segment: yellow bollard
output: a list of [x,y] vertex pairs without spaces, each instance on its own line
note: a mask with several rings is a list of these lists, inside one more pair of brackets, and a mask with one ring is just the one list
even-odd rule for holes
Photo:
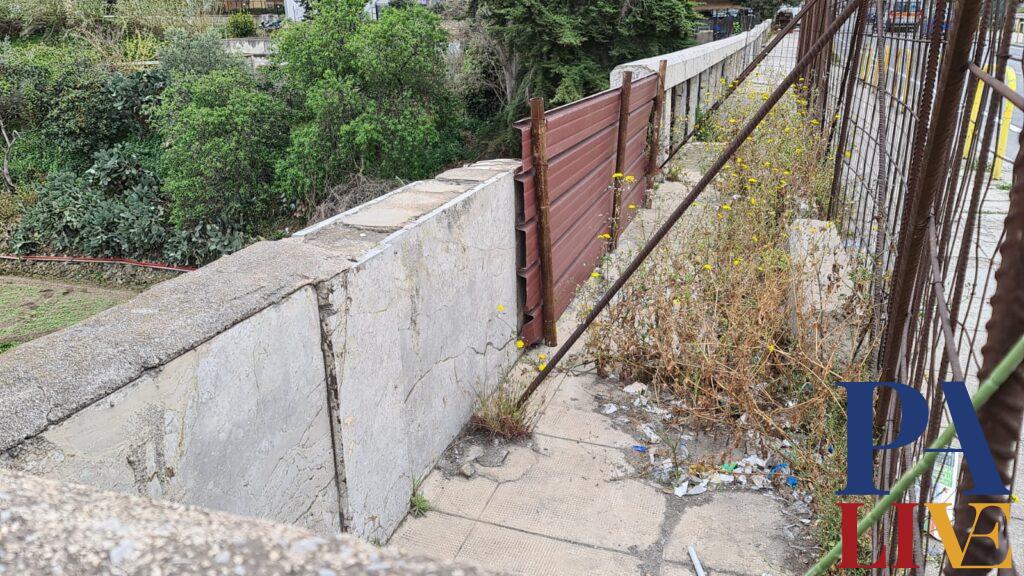
[[979,81],[976,91],[973,103],[966,136],[963,154],[963,158],[968,159],[972,143],[975,126],[980,110],[983,86],[984,85]]
[[862,81],[867,82],[869,77],[870,72],[873,66],[874,58],[874,48],[867,48],[862,55],[861,59],[859,76]]
[[[1001,179],[1004,161],[1002,159],[1005,154],[1010,132],[1010,127],[1012,123],[1013,112],[1014,106],[1003,98],[1003,105],[1002,116],[995,160],[993,164],[993,177],[996,181]],[[1014,70],[1007,65],[1005,81],[1009,88],[1016,92],[1017,89],[1017,76]]]
[[904,50],[904,65],[903,70],[905,82],[904,81],[902,99],[904,102],[909,104],[908,97],[909,99],[910,87],[912,78],[911,74],[912,60],[912,54],[910,50]]

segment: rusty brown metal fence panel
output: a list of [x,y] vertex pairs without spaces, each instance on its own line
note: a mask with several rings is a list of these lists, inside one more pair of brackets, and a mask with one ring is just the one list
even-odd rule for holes
[[[578,286],[589,278],[608,248],[612,227],[615,170],[621,97],[619,89],[612,89],[546,112],[547,133],[546,138],[548,195],[550,199],[550,235],[555,318],[566,310]],[[531,125],[530,119],[514,124],[521,134],[523,166],[516,178],[520,297],[523,313],[521,335],[526,344],[537,343],[544,336],[542,306],[541,249]],[[627,226],[643,203],[648,164],[648,145],[652,114],[658,87],[658,74],[635,79],[631,83],[624,143],[621,227]]]

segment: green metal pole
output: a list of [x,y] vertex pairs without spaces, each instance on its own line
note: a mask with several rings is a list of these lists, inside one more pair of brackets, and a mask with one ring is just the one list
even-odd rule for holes
[[[901,499],[903,495],[912,485],[934,462],[938,455],[936,452],[926,452],[913,468],[904,473],[891,489],[890,493],[879,500],[866,516],[858,523],[857,530],[858,537],[862,535],[872,526],[878,522],[891,505]],[[1024,360],[1024,338],[1021,338],[978,389],[972,399],[972,403],[975,410],[987,402]],[[806,572],[804,576],[818,576],[823,574],[837,562],[841,554],[842,544],[841,539],[818,563]],[[931,449],[941,449],[949,445],[956,432],[951,423],[935,440],[930,446]]]

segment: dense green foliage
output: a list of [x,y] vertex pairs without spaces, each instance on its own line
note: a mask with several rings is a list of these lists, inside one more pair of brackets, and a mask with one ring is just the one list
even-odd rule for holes
[[739,3],[746,7],[753,9],[757,17],[761,19],[766,19],[773,18],[780,7],[784,5],[793,4],[800,4],[792,0],[743,0]]
[[273,66],[255,72],[244,59],[226,53],[222,38],[255,35],[256,26],[251,14],[233,14],[222,27],[196,16],[197,2],[165,0],[9,0],[0,4],[0,39],[0,69],[0,122],[15,142],[10,148],[12,186],[0,181],[0,242],[14,250],[155,259],[176,263],[201,264],[261,236],[274,237],[315,214],[348,204],[344,198],[365,198],[353,182],[369,183],[364,190],[388,189],[378,184],[429,177],[449,165],[480,155],[514,154],[508,123],[523,112],[527,95],[542,95],[557,104],[606,88],[608,72],[619,62],[686,47],[694,18],[689,0],[600,0],[594,1],[482,0],[445,12],[450,19],[462,20],[464,32],[452,39],[437,13],[410,1],[396,1],[375,20],[367,18],[363,0],[308,0],[308,20],[289,23],[275,35]]
[[230,68],[201,75],[188,76],[172,85],[165,93],[158,115],[161,137],[168,145],[163,155],[164,189],[171,199],[173,221],[187,227],[212,222],[226,228],[245,229],[253,232],[273,215],[277,203],[271,196],[274,162],[286,146],[288,134],[288,112],[283,102],[258,87],[255,77],[241,68]]
[[24,252],[48,251],[106,257],[157,258],[178,264],[194,264],[204,262],[244,246],[244,238],[239,234],[223,234],[215,227],[176,228],[168,221],[166,204],[159,191],[158,179],[145,165],[139,154],[128,146],[117,146],[112,149],[97,153],[94,164],[81,176],[66,171],[54,172],[38,190],[38,199],[27,208],[11,240],[12,249]]
[[229,38],[244,38],[256,36],[257,29],[255,21],[251,14],[244,12],[237,12],[229,16],[225,28],[225,35]]
[[284,29],[279,42],[277,73],[298,103],[300,122],[292,131],[290,148],[278,165],[279,189],[297,208],[312,205],[327,188],[341,181],[349,172],[378,177],[424,178],[460,157],[463,117],[460,103],[446,83],[445,53],[448,41],[437,16],[420,7],[386,10],[377,22],[364,19],[362,2],[355,0],[324,0],[316,3],[315,19]]
[[609,71],[619,63],[678,50],[690,46],[696,15],[689,0],[647,0],[640,2],[625,0],[601,0],[582,2],[567,0],[481,0],[477,12],[486,22],[490,36],[504,48],[503,53],[515,54],[516,58],[506,58],[498,65],[517,68],[511,75],[521,78],[531,95],[541,95],[556,103],[570,102],[607,87]]

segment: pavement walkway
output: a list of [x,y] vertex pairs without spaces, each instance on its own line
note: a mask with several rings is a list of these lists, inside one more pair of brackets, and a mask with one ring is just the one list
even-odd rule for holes
[[[679,576],[695,574],[687,547],[693,546],[706,572],[726,575],[801,574],[818,553],[806,539],[806,525],[812,523],[805,505],[785,499],[770,488],[759,491],[718,484],[699,494],[681,496],[651,478],[649,456],[633,447],[649,445],[637,424],[649,417],[648,401],[626,391],[622,383],[575,369],[572,354],[562,363],[567,367],[548,378],[533,399],[538,412],[534,434],[528,442],[507,445],[484,438],[465,437],[452,446],[440,465],[422,483],[421,492],[433,509],[420,518],[408,517],[389,543],[408,552],[476,565],[498,573],[528,576],[589,576],[612,575]],[[690,186],[669,182],[659,188],[653,210],[643,210],[623,236],[618,254],[626,254],[650,235]],[[717,457],[729,448],[718,438],[693,431],[686,437],[690,461]],[[526,383],[536,372],[535,363],[553,350],[542,347],[531,351],[510,377]],[[559,332],[564,337],[575,326],[576,318],[571,308],[560,321]],[[688,172],[683,180],[694,180],[700,173]],[[609,403],[618,408],[607,414]]]

